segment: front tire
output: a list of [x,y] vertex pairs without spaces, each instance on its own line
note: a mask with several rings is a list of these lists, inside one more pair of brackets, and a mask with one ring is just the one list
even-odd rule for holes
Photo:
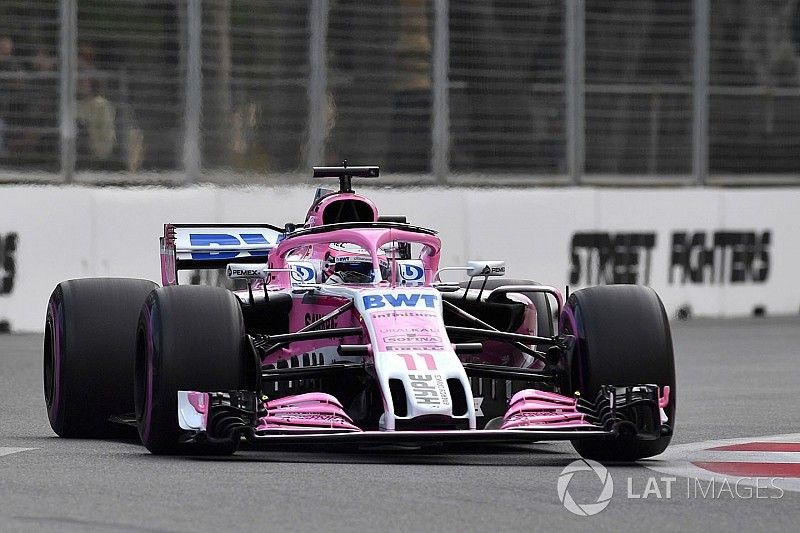
[[[577,344],[571,370],[573,389],[579,391],[584,398],[594,399],[603,385],[626,386],[645,384],[657,384],[663,392],[664,386],[670,386],[670,400],[666,411],[669,426],[674,429],[676,400],[674,357],[669,323],[661,300],[651,288],[633,285],[595,286],[577,291],[570,296],[565,313],[565,332],[576,336]],[[672,432],[652,440],[640,440],[630,435],[607,439],[598,438],[573,440],[572,444],[581,456],[601,460],[634,460],[658,455],[665,450],[671,439]]]
[[248,364],[245,330],[240,306],[234,294],[224,288],[201,286],[170,286],[151,291],[141,311],[137,335],[135,399],[137,424],[142,442],[153,454],[230,454],[236,450],[238,442],[211,445],[207,443],[181,444],[179,440],[182,431],[178,424],[177,391],[182,390],[215,391],[253,389],[255,385],[255,374],[252,361]]
[[116,434],[115,426],[109,422],[109,417],[133,412],[133,383],[136,327],[139,311],[149,292],[158,286],[154,282],[138,279],[89,278],[66,281],[58,284],[50,297],[46,316],[43,367],[44,393],[48,416],[53,431],[61,437],[107,437]]

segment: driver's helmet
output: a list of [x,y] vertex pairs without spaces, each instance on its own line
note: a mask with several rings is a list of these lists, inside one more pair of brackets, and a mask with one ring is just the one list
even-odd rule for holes
[[[375,282],[372,260],[368,252],[359,246],[347,243],[331,243],[326,253],[323,268],[323,276],[326,283],[366,284]],[[379,257],[380,272],[382,280],[389,280],[390,272],[388,261],[385,257]]]

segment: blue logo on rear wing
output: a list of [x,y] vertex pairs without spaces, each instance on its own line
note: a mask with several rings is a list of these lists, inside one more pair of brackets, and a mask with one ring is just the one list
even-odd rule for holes
[[[257,233],[226,234],[220,233],[210,234],[194,233],[189,235],[191,258],[196,260],[217,259],[232,259],[238,257],[242,252],[252,256],[267,256],[269,250],[275,246],[267,241],[264,235]],[[197,250],[206,249],[215,251],[202,252]]]
[[276,228],[253,225],[232,225],[228,226],[218,225],[176,226],[172,226],[176,259],[180,261],[223,261],[235,259],[254,258],[263,258],[265,263],[270,250],[276,247],[283,233]]

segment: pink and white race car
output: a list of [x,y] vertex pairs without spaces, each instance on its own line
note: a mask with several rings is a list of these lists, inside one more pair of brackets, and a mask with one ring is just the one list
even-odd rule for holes
[[[503,261],[472,261],[463,266],[440,266],[441,243],[435,231],[408,224],[403,216],[382,217],[373,202],[351,190],[352,177],[378,177],[378,168],[345,166],[314,168],[315,177],[339,177],[340,191],[319,190],[303,225],[166,225],[161,242],[162,287],[146,280],[102,278],[64,281],[56,287],[48,303],[44,347],[44,390],[51,427],[61,437],[108,436],[123,422],[137,426],[143,444],[153,453],[222,454],[235,452],[241,441],[276,444],[312,443],[421,446],[449,442],[521,443],[543,440],[570,440],[582,457],[627,460],[659,455],[669,443],[675,423],[675,373],[669,324],[659,297],[649,288],[628,285],[592,287],[571,293],[565,303],[560,290],[528,280],[506,280]],[[224,270],[227,287],[178,284],[184,271]],[[462,271],[463,282],[441,281]]]

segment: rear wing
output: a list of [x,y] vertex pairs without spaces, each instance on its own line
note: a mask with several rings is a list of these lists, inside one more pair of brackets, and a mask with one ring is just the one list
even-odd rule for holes
[[160,238],[162,281],[163,286],[177,284],[177,271],[189,269],[209,269],[224,268],[229,262],[266,264],[269,251],[276,246],[284,234],[282,229],[268,224],[238,224],[234,225],[216,224],[164,224],[164,236]]

